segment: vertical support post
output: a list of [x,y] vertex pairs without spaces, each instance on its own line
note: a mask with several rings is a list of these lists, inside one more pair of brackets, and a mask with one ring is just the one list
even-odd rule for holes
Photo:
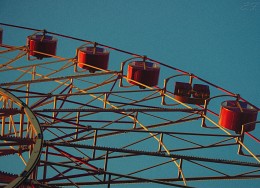
[[163,140],[163,133],[161,133],[160,136],[159,144],[158,148],[158,152],[161,152]]
[[[243,124],[241,129],[241,133],[240,142],[242,142],[243,144],[244,138],[245,128],[245,124]],[[238,154],[243,155],[242,147],[240,143],[238,146]]]
[[105,160],[104,167],[104,171],[103,182],[107,181],[106,180],[106,174],[108,162],[108,151],[106,151]]
[[[15,123],[13,117],[12,119],[12,115],[9,116],[9,121],[8,134],[11,134],[11,129],[12,131],[11,127],[12,129],[12,125],[13,127]],[[10,108],[13,108],[13,101],[10,101],[10,106],[9,104]]]
[[36,70],[36,66],[33,66],[32,71],[32,80],[35,80]]
[[26,105],[30,106],[29,105],[29,97],[30,85],[31,84],[27,83],[26,88]]
[[146,61],[147,57],[145,54],[143,57],[144,69],[145,71],[147,69],[146,65]]
[[205,118],[204,116],[206,116],[207,110],[208,100],[205,100],[204,106],[204,110],[202,115],[200,116],[202,116],[202,120],[201,127],[205,128],[206,127]]
[[164,85],[162,90],[161,91],[162,100],[161,104],[163,105],[167,104],[165,102],[165,94],[167,85],[168,79],[164,79]]
[[20,136],[19,134],[20,138],[23,138],[23,133],[24,129],[23,131],[24,127],[24,109],[22,106],[21,110],[20,119]]
[[180,168],[179,166],[180,169],[178,169],[178,179],[182,178],[181,177],[181,173],[183,161],[183,159],[180,159],[180,165],[179,163]]
[[76,55],[74,61],[73,59],[74,67],[74,72],[78,72],[77,65],[78,67],[77,63],[78,53],[79,49],[77,47],[76,51]]
[[107,96],[108,96],[106,92],[104,95],[104,101],[103,108],[106,108]]
[[30,128],[30,121],[27,121],[26,132],[26,138],[30,137],[29,136]]
[[[2,127],[1,136],[4,136],[5,135],[5,131],[6,117],[4,116],[2,116]],[[7,105],[7,101],[6,97],[3,97],[3,108],[5,109]]]
[[240,104],[240,101],[239,101],[241,97],[240,98],[240,94],[236,94],[236,104],[238,108],[239,108],[242,113],[243,111],[243,110]]
[[9,118],[10,120],[9,121],[8,134],[11,135],[12,125],[14,126],[14,122],[12,121],[11,120],[11,115]]
[[30,61],[30,42],[31,36],[29,37],[27,37],[26,45],[27,55],[27,60]]
[[124,86],[123,85],[123,72],[124,64],[126,63],[123,63],[125,62],[121,63],[121,67],[119,77],[120,75],[119,86],[120,87]]
[[93,54],[96,54],[96,48],[98,44],[99,43],[94,42],[93,49]]
[[71,82],[69,95],[70,94],[72,94],[73,84],[73,78],[71,78]]
[[40,162],[39,161],[37,166],[36,164],[36,166],[32,172],[30,176],[30,178],[35,180],[36,178],[37,180],[38,172],[38,166]]
[[28,137],[33,139],[34,137],[34,133],[33,126],[30,122],[30,137]]
[[190,76],[189,83],[190,84],[192,85],[193,79],[193,74],[191,72]]
[[[53,109],[56,109],[57,105],[57,96],[54,96]],[[56,112],[53,112],[53,118],[52,122],[56,121],[55,120]]]
[[[127,61],[131,60],[129,59],[121,63],[120,74],[117,76],[120,76],[119,85],[119,87],[124,87],[123,84],[123,79],[124,71],[124,67]],[[134,57],[135,58],[130,58],[132,59],[136,58]]]
[[2,127],[1,136],[4,136],[5,132],[4,130],[5,128],[5,116],[2,116]]
[[111,174],[109,174],[108,182],[107,186],[108,184],[108,188],[110,188],[111,176]]
[[[30,133],[29,138],[32,138],[33,140],[34,136],[33,127],[31,126],[34,126],[30,124],[30,131],[29,135]],[[31,145],[29,147],[29,158],[31,156],[33,149],[33,147],[35,146]]]
[[75,139],[79,138],[78,137],[78,125],[80,121],[80,112],[77,112],[76,119],[76,125],[77,123],[76,128],[75,133],[76,131],[75,135]]
[[[43,176],[43,183],[45,183],[47,171],[47,165],[48,164],[44,163]],[[49,161],[48,160],[48,146],[46,146],[45,155],[45,162]]]
[[[97,138],[97,130],[94,131],[93,145],[95,147],[96,146]],[[93,152],[92,159],[96,159],[95,158],[96,149],[94,147]]]

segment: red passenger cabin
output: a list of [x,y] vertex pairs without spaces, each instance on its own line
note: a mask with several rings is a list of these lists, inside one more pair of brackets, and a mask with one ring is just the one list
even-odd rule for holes
[[[140,88],[145,88],[145,87],[137,83],[136,82],[138,82],[145,85],[150,86],[150,87],[155,86],[158,84],[160,69],[159,65],[151,62],[137,61],[135,61],[128,64],[127,79],[130,84],[135,85],[139,85]],[[132,81],[132,80],[137,81],[135,82]]]
[[[29,48],[29,55],[32,56],[36,57],[38,59],[46,58],[57,55],[56,54],[57,43],[57,39],[51,36],[47,35],[33,35],[27,37],[27,44]],[[41,53],[38,53],[39,52]]]
[[[88,70],[93,73],[96,71],[100,71],[99,69],[102,69],[106,70],[108,69],[109,55],[109,51],[103,48],[97,47],[81,47],[83,48],[79,48],[77,53],[78,59],[78,66],[81,68]],[[90,67],[91,66],[93,66],[98,68],[100,68],[98,69]],[[90,66],[86,66],[89,65],[91,65]]]
[[209,98],[210,96],[210,92],[209,87],[208,85],[198,84],[194,84],[192,88],[192,86],[190,83],[180,82],[176,82],[175,85],[174,94],[174,98],[183,103],[194,104],[198,104],[200,105],[205,103],[205,100]]
[[194,84],[193,87],[193,97],[197,99],[204,99],[204,100],[210,97],[210,92],[209,87],[208,85],[198,84]]
[[[257,120],[257,110],[245,102],[239,101],[234,101],[230,100],[232,101],[226,101],[222,102],[220,111],[219,120],[219,124],[223,127],[236,132],[236,133],[240,133],[242,128],[242,125],[247,123],[254,122]],[[251,131],[255,129],[255,123],[252,123],[245,126],[245,132],[247,132]]]

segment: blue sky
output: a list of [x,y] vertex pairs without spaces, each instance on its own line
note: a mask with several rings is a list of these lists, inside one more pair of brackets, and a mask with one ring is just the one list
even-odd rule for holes
[[[43,1],[37,0],[1,0],[0,5],[0,22],[46,30],[98,42],[135,53],[146,55],[151,58],[192,73],[201,77],[234,93],[238,93],[244,98],[260,108],[260,89],[259,85],[260,57],[260,0],[217,0],[213,1],[203,0],[164,0],[160,1],[152,0],[77,0],[73,1],[69,0],[47,0]],[[19,43],[16,38],[12,38],[13,43]],[[20,33],[14,33],[18,41]],[[63,46],[65,52],[67,47]]]

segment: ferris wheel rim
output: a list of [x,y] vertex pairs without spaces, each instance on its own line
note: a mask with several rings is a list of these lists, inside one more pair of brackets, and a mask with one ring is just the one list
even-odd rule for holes
[[14,102],[23,108],[25,114],[27,115],[28,119],[32,124],[37,136],[35,139],[35,144],[33,148],[32,153],[22,173],[15,179],[6,186],[9,187],[17,187],[30,175],[32,171],[35,167],[40,159],[41,152],[43,144],[43,137],[42,130],[36,117],[29,107],[22,101],[12,94],[6,90],[0,87],[0,94],[5,97],[6,97]]

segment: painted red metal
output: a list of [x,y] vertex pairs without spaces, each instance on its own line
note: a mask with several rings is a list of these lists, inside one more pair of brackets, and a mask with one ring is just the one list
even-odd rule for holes
[[191,96],[192,88],[191,84],[182,82],[175,82],[174,97],[174,98],[183,103],[191,103],[192,99],[190,98]]
[[0,44],[2,44],[3,33],[3,29],[1,28],[0,28]]
[[95,66],[95,67],[106,70],[108,69],[109,55],[109,51],[103,48],[97,47],[83,47],[78,50],[78,66],[81,68],[88,70],[91,72],[99,71],[99,69],[92,68],[88,66],[85,65],[88,65]]
[[182,82],[176,82],[175,85],[174,95],[182,96],[185,97],[189,97],[191,96],[192,88],[191,84]]
[[[155,86],[158,84],[160,69],[159,65],[151,62],[137,61],[135,61],[128,64],[127,79],[130,84],[134,85],[138,85],[138,83],[136,83],[130,80],[134,80],[134,81],[139,82],[150,87]],[[140,86],[140,88],[145,88],[141,86]]]
[[[256,121],[257,117],[257,110],[252,107],[245,102],[239,101],[223,101],[221,105],[219,120],[219,124],[223,127],[234,131],[238,133],[241,132],[242,126],[244,124]],[[255,123],[251,123],[253,124],[250,124],[245,127],[245,131],[247,132],[251,131],[255,129]]]
[[[40,59],[50,57],[53,55],[55,56],[56,54],[57,43],[57,39],[51,36],[45,35],[33,35],[27,37],[27,42],[30,52],[29,50],[29,55],[32,56],[37,57],[35,58]],[[36,51],[41,52],[50,55],[46,55],[35,52]]]
[[198,84],[194,84],[193,87],[193,97],[195,98],[199,98],[206,99],[210,97],[210,92],[209,87],[208,85]]
[[205,103],[205,99],[209,98],[210,97],[210,93],[209,86],[207,85],[199,84],[195,84],[194,83],[193,88],[190,83],[180,82],[176,82],[175,85],[174,94],[174,98],[183,103],[194,104],[196,104],[201,105]]

